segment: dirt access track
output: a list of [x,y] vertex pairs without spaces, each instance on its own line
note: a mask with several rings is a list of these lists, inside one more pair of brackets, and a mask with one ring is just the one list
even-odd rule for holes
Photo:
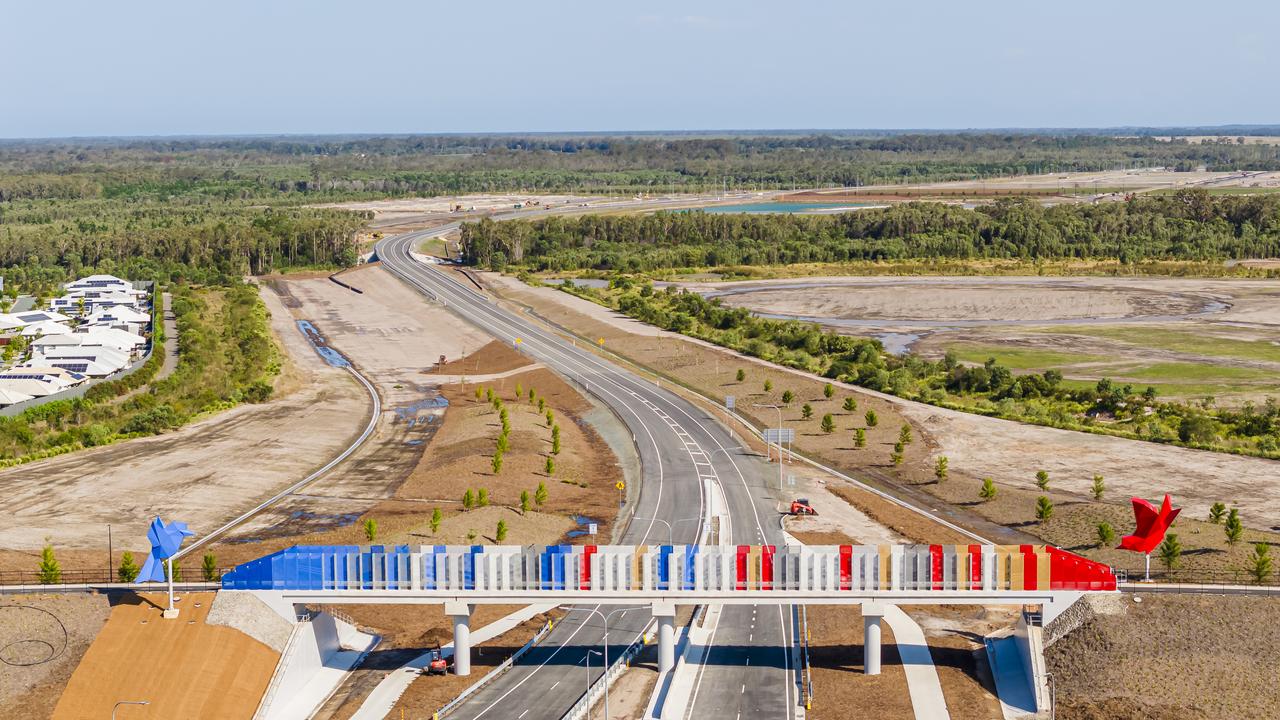
[[[277,384],[279,397],[263,404],[241,406],[163,435],[129,441],[20,466],[0,473],[0,549],[28,550],[41,547],[46,537],[58,550],[95,548],[94,567],[101,567],[100,551],[106,548],[107,524],[114,525],[115,549],[148,550],[145,532],[151,516],[187,522],[198,536],[213,529],[320,466],[350,444],[365,425],[370,401],[367,393],[346,371],[326,365],[311,349],[274,293],[263,287],[261,294],[271,315],[272,328],[290,363]],[[75,554],[61,554],[64,567],[75,566]]]

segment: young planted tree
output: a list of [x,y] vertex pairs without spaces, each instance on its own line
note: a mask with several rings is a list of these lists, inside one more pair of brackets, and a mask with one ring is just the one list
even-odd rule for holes
[[805,403],[802,407],[802,418],[806,420],[811,418],[813,414],[813,408],[809,403]]
[[992,479],[988,477],[983,479],[981,487],[978,494],[983,501],[989,501],[993,499],[997,496],[998,490]]
[[1047,496],[1039,496],[1037,500],[1036,515],[1037,520],[1043,523],[1051,519],[1054,511],[1054,507],[1052,502]]
[[483,388],[478,386],[477,386],[475,390],[475,397],[477,401],[483,400]]
[[430,528],[433,535],[438,533],[443,518],[443,514],[439,507],[435,507],[433,511],[430,520]]
[[555,417],[553,410],[547,409],[545,413],[545,423],[547,427],[551,427],[554,423]]
[[942,482],[946,480],[948,476],[948,469],[949,461],[946,456],[940,456],[936,461],[934,473],[938,482]]
[[895,466],[901,465],[904,459],[904,445],[900,442],[895,443],[891,457],[892,464]]
[[866,431],[862,428],[858,428],[854,430],[854,444],[856,448],[864,448],[866,444]]
[[475,497],[473,492],[471,489],[467,489],[464,493],[462,500],[463,508],[468,511],[473,509],[475,505]]
[[1265,543],[1258,543],[1254,545],[1254,550],[1249,559],[1247,570],[1257,584],[1265,584],[1273,573],[1273,561],[1269,553],[1269,546]]
[[833,416],[828,413],[823,416],[820,426],[824,433],[832,433],[835,429],[835,422]]
[[[183,582],[183,574],[181,566],[175,563],[172,565],[173,579],[174,582]],[[169,579],[170,564],[167,562],[163,564],[165,579]]]
[[904,423],[900,429],[899,440],[904,446],[910,444],[912,441],[912,431],[909,424]]
[[215,582],[219,580],[219,576],[216,558],[212,553],[205,553],[202,558],[201,572],[204,582]]
[[503,464],[504,453],[500,452],[495,452],[491,460],[491,468],[494,475],[500,474]]
[[478,490],[477,503],[478,507],[486,507],[490,504],[489,497],[489,492],[485,487]]
[[495,447],[496,453],[505,453],[509,448],[509,435],[506,431],[500,433],[496,440]]
[[367,518],[363,524],[363,530],[367,541],[372,542],[376,540],[378,529],[378,525],[375,519],[371,518]]
[[535,502],[538,506],[542,506],[548,500],[548,491],[544,482],[539,482],[534,495]]
[[515,386],[515,396],[517,400],[524,396],[523,388],[521,383],[517,382]]
[[502,519],[500,519],[497,524],[495,536],[497,542],[501,543],[506,540],[508,533],[508,527],[506,521]]
[[1166,572],[1171,573],[1179,566],[1182,550],[1178,536],[1176,533],[1168,533],[1161,544],[1157,549],[1158,556],[1160,560],[1166,567]]
[[1116,539],[1116,532],[1108,522],[1104,521],[1098,524],[1097,529],[1098,548],[1108,548],[1113,546]]
[[1036,484],[1039,489],[1045,491],[1048,489],[1050,480],[1048,472],[1042,469],[1036,472]]
[[546,410],[546,404],[544,398],[538,398],[537,403],[538,412],[543,414]]
[[529,492],[526,490],[522,490],[520,496],[520,507],[522,515],[527,513],[531,508],[531,498]]
[[532,386],[528,390],[528,397],[531,403],[533,402],[537,396],[536,390]]
[[1221,523],[1226,513],[1226,507],[1224,503],[1220,502],[1214,502],[1209,511],[1209,521],[1216,525]]
[[491,403],[494,401],[495,397],[492,387],[485,387],[485,400]]
[[763,384],[763,390],[767,393],[772,391],[773,385],[772,381],[770,379],[766,379]]
[[117,572],[117,576],[120,582],[130,583],[135,581],[140,572],[140,568],[136,563],[133,554],[129,551],[125,551],[122,556],[121,562]]
[[545,473],[549,476],[553,475],[555,471],[555,463],[553,457],[548,456],[545,463],[544,467]]
[[787,390],[782,393],[781,399],[784,404],[788,404],[794,400],[794,394],[791,390]]
[[552,426],[552,432],[551,436],[552,442],[552,454],[558,455],[561,450],[561,439],[560,428],[558,424]]
[[1106,489],[1105,482],[1103,476],[1097,474],[1093,476],[1091,491],[1095,501],[1099,501],[1102,499]]
[[864,414],[865,425],[868,427],[875,427],[878,423],[878,417],[874,410],[869,410]]
[[855,412],[857,409],[857,402],[855,398],[851,397],[845,397],[842,408],[846,412]]
[[469,529],[466,537],[469,543],[474,543],[474,542],[478,535],[477,531],[473,528]]
[[825,398],[830,399],[833,397],[835,390],[834,385],[830,383],[826,383],[823,390],[823,394]]
[[743,369],[739,368],[736,372],[736,381],[740,383],[745,381],[746,375]]
[[1224,527],[1227,543],[1232,546],[1238,544],[1243,537],[1244,528],[1239,516],[1238,508],[1230,508],[1230,510],[1225,522]]

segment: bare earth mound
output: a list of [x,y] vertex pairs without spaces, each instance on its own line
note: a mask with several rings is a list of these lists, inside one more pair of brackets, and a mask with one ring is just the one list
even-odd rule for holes
[[1280,600],[1237,596],[1167,596],[1143,595],[1141,604],[1126,598],[1124,614],[1096,616],[1046,650],[1046,659],[1058,687],[1058,717],[1064,720],[1099,720],[1107,718],[1194,720],[1213,718],[1280,718],[1280,691],[1275,670],[1280,661]]

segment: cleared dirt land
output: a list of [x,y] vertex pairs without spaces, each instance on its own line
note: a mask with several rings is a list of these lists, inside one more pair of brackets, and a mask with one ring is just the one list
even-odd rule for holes
[[26,550],[38,548],[46,537],[61,551],[64,568],[76,565],[76,549],[94,548],[93,567],[99,567],[106,547],[106,525],[115,526],[115,549],[146,550],[145,530],[151,516],[187,521],[197,534],[208,531],[313,470],[346,447],[364,425],[369,396],[343,371],[324,364],[306,344],[275,295],[264,288],[261,294],[272,314],[272,328],[292,363],[278,381],[279,397],[261,405],[245,405],[164,435],[125,442],[25,465],[0,473],[0,496],[4,497],[0,519],[0,548]]
[[1280,600],[1229,596],[1171,596],[1141,595],[1141,604],[1126,595],[1117,614],[1099,615],[1046,650],[1046,660],[1057,685],[1058,717],[1064,720],[1101,720],[1120,717],[1141,720],[1197,720],[1213,718],[1246,718],[1258,720],[1280,717],[1280,691],[1275,672],[1280,660]]
[[61,594],[57,595],[0,595],[0,658],[4,663],[0,676],[0,717],[13,718],[21,717],[42,718],[50,716],[71,674],[108,618],[111,610],[106,597],[92,594]]
[[195,593],[184,595],[180,619],[163,621],[160,614],[165,600],[161,594],[118,596],[107,622],[75,670],[52,715],[53,719],[109,718],[115,701],[126,699],[147,699],[150,706],[129,708],[129,718],[252,718],[280,657],[277,652],[237,630],[205,623],[213,593]]

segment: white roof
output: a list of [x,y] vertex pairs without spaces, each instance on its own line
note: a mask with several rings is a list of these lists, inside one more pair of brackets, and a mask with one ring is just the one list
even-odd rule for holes
[[67,288],[82,287],[97,287],[113,285],[122,285],[128,287],[132,287],[131,283],[116,276],[104,274],[97,274],[78,279],[67,284]]
[[0,405],[6,406],[32,399],[34,396],[0,385]]
[[27,399],[46,396],[61,391],[68,386],[51,379],[38,379],[22,377],[7,378],[0,375],[0,389],[14,394],[23,396]]
[[66,335],[72,332],[71,328],[61,323],[53,321],[39,321],[23,327],[22,335],[27,336],[38,336]]
[[100,326],[92,326],[74,332],[73,336],[81,338],[80,343],[86,345],[100,345],[126,351],[130,351],[146,344],[146,338],[141,335],[117,328]]
[[56,346],[40,346],[32,349],[34,353],[49,360],[66,358],[79,359],[86,359],[117,364],[121,367],[128,363],[129,356],[127,352],[116,348],[97,345],[88,345]]
[[34,361],[29,361],[10,369],[0,374],[0,380],[18,374],[26,375],[35,374],[44,375],[67,386],[78,384],[85,379],[84,375],[61,368],[40,364]]
[[131,307],[116,307],[108,309],[96,309],[87,320],[91,323],[113,322],[124,323],[146,323],[151,319],[149,315]]

